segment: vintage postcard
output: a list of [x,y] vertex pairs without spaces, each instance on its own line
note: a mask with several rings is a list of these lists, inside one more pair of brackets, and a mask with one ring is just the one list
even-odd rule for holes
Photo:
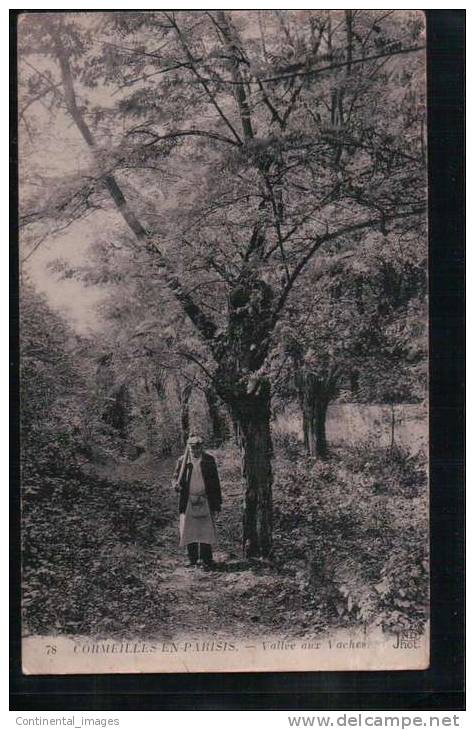
[[22,664],[24,674],[223,672],[424,669],[429,666],[429,569],[426,65],[424,13],[414,10],[213,10],[25,12],[18,15],[18,85],[21,342]]

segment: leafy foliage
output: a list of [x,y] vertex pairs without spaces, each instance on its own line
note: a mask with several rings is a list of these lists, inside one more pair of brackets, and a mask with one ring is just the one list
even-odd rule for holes
[[166,598],[158,596],[148,583],[154,575],[154,563],[152,555],[147,560],[147,548],[156,544],[162,527],[169,517],[168,512],[160,509],[160,501],[155,490],[144,491],[141,483],[111,482],[91,474],[67,479],[60,477],[43,477],[43,485],[48,491],[48,498],[40,502],[28,495],[24,501],[23,518],[24,545],[23,602],[25,629],[35,633],[78,633],[111,636],[117,633],[122,637],[136,634],[139,626],[147,625],[150,631],[167,616]]
[[[426,388],[425,362],[427,357],[426,268],[425,243],[412,235],[405,240],[389,240],[383,253],[371,235],[360,247],[357,258],[347,253],[333,259],[321,258],[303,280],[304,286],[290,301],[279,332],[281,347],[280,359],[274,367],[283,381],[295,368],[310,372],[325,385],[330,399],[334,399],[343,389],[355,400],[371,402],[416,402],[423,399]],[[316,279],[320,282],[317,291],[312,290],[311,283]],[[282,387],[277,378],[276,390]]]
[[421,631],[427,618],[429,569],[428,558],[428,521],[427,472],[423,457],[412,457],[402,449],[392,452],[366,444],[340,450],[331,465],[305,458],[301,453],[295,459],[295,445],[290,453],[292,462],[280,454],[277,467],[276,506],[277,560],[283,564],[300,565],[301,587],[307,607],[311,608],[313,619],[322,626],[380,625],[385,630],[411,629]]
[[[384,248],[384,235],[395,226],[415,226],[424,207],[424,170],[425,160],[421,45],[424,33],[418,12],[314,11],[267,12],[245,12],[132,12],[64,17],[53,13],[24,19],[20,57],[25,59],[25,86],[41,82],[51,97],[51,112],[60,116],[66,108],[95,158],[77,176],[78,190],[63,190],[55,205],[53,193],[42,209],[37,199],[28,201],[36,213],[25,220],[31,225],[51,217],[68,218],[106,205],[104,185],[122,212],[121,195],[128,203],[124,220],[136,240],[129,246],[142,256],[149,274],[173,293],[207,343],[207,352],[197,354],[204,365],[211,355],[212,371],[219,364],[219,385],[235,387],[261,368],[269,350],[270,335],[295,282],[317,251],[346,238],[358,246],[362,231],[371,230]],[[47,59],[38,70],[28,58]],[[100,104],[94,90],[99,84],[104,93]],[[169,270],[179,279],[179,291],[168,274]],[[235,374],[235,353],[242,365]],[[98,170],[117,177],[98,177]],[[35,103],[29,88],[28,102]]]

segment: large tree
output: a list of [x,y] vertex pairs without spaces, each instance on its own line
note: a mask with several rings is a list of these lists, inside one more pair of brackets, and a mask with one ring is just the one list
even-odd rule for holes
[[[423,87],[423,22],[421,14],[409,11],[122,11],[100,15],[48,14],[23,16],[20,28],[20,63],[22,67],[22,119],[40,101],[61,118],[70,118],[91,159],[60,184],[50,184],[48,194],[33,192],[23,219],[37,232],[30,251],[40,242],[46,219],[58,227],[112,203],[130,234],[131,245],[142,256],[144,273],[156,283],[157,296],[167,289],[192,323],[203,344],[196,359],[238,425],[246,487],[242,540],[247,556],[268,556],[272,547],[272,479],[268,359],[275,327],[298,280],[317,252],[342,244],[358,246],[368,230],[379,230],[383,247],[385,232],[416,223],[425,210]],[[44,123],[43,111],[35,123]]]

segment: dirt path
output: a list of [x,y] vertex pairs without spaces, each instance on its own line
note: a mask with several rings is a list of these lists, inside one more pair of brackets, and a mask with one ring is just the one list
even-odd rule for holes
[[[157,569],[148,575],[148,584],[161,595],[166,595],[167,614],[166,627],[162,625],[158,632],[179,635],[183,633],[198,635],[202,633],[211,636],[250,636],[272,628],[270,624],[279,614],[273,612],[269,598],[276,595],[282,583],[282,577],[274,575],[270,565],[245,563],[240,556],[240,530],[242,495],[240,486],[222,479],[223,509],[217,523],[218,546],[214,549],[214,558],[217,564],[216,571],[206,572],[200,567],[188,568],[186,551],[178,546],[178,523],[177,496],[172,489],[170,482],[175,462],[174,457],[155,462],[145,460],[120,464],[115,467],[115,474],[109,473],[109,477],[127,481],[142,481],[145,487],[160,495],[160,501],[170,517],[155,544],[151,545],[144,560],[148,565],[156,565]],[[262,610],[263,602],[271,610],[271,614]]]

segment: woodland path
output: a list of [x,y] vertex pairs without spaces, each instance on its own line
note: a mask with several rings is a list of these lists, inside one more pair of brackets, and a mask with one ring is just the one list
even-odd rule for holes
[[282,586],[282,578],[266,563],[248,563],[241,558],[240,542],[243,494],[239,485],[222,478],[223,508],[217,523],[218,545],[213,552],[218,569],[206,573],[201,567],[187,568],[186,550],[179,548],[177,496],[170,485],[176,459],[168,457],[159,461],[141,460],[120,463],[108,469],[108,477],[122,481],[142,482],[145,489],[158,496],[160,507],[168,516],[167,522],[157,537],[156,544],[149,546],[143,558],[144,567],[149,573],[147,582],[161,595],[166,595],[167,615],[165,624],[157,625],[157,633],[168,636],[186,634],[195,636],[204,635],[210,638],[220,638],[259,635],[264,631],[274,633],[280,616],[273,600]]

